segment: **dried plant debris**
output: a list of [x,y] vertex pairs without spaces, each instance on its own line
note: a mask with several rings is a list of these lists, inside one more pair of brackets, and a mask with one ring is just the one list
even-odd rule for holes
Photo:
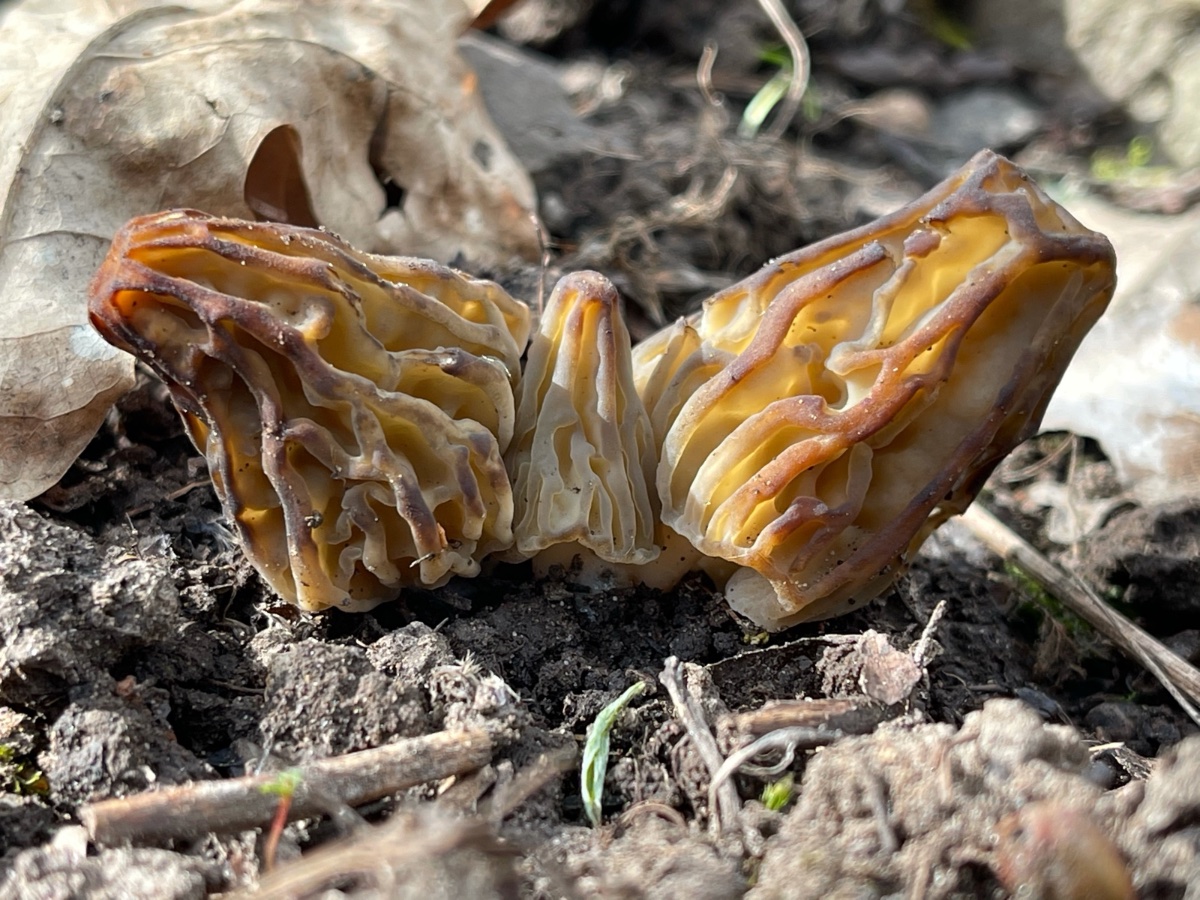
[[512,495],[501,455],[512,435],[519,358],[529,332],[529,310],[489,282],[477,281],[429,261],[365,255],[320,232],[279,225],[268,226],[179,212],[136,219],[122,231],[92,287],[91,315],[105,338],[145,359],[168,383],[193,440],[208,458],[214,484],[252,562],[279,595],[305,609],[366,607],[397,595],[404,584],[439,585],[455,574],[475,575],[483,556],[511,545]]
[[922,199],[870,225],[788,255],[707,301],[702,311],[663,330],[631,355],[614,288],[595,273],[576,273],[561,282],[540,324],[521,383],[518,364],[528,334],[529,310],[494,286],[428,263],[368,256],[320,233],[173,213],[134,221],[119,237],[92,289],[92,318],[107,339],[138,353],[166,379],[254,563],[281,595],[307,609],[366,607],[410,584],[437,586],[454,574],[474,575],[485,555],[566,562],[581,554],[627,578],[666,588],[691,568],[705,568],[723,583],[733,608],[768,630],[839,613],[887,588],[937,524],[968,505],[995,464],[1034,430],[1071,354],[1112,295],[1115,268],[1111,245],[1054,204],[1011,163],[986,151]]
[[[1144,896],[1177,896],[1170,890],[1195,878],[1195,864],[1154,845],[1189,840],[1181,820],[1153,821],[1164,790],[1179,790],[1200,747],[1195,738],[1180,745],[1181,758],[1188,761],[1119,791],[1105,792],[1087,780],[1090,755],[1077,733],[1069,727],[1044,724],[1030,708],[1015,700],[992,700],[967,716],[960,730],[944,724],[887,724],[870,736],[848,738],[814,756],[806,767],[798,798],[778,833],[768,840],[758,883],[748,896],[758,900],[842,895],[987,896],[996,888],[991,873],[1018,896],[1069,898],[1126,898],[1134,896],[1127,859],[1138,859],[1140,888],[1158,887]],[[1177,817],[1184,807],[1176,796],[1167,815]]]
[[538,253],[532,184],[483,111],[476,78],[457,55],[455,39],[470,17],[460,0],[396,0],[298,5],[282,0],[203,0],[183,6],[156,2],[84,3],[65,10],[53,0],[29,0],[6,7],[0,41],[0,222],[0,293],[6,305],[0,328],[0,498],[29,499],[54,484],[88,442],[116,398],[133,384],[133,360],[96,339],[86,320],[84,292],[113,235],[131,216],[188,205],[216,214],[331,227],[364,249],[494,265]]

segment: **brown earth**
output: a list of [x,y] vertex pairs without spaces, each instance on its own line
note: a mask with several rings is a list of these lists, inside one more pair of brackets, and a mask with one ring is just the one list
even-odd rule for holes
[[[1020,870],[1032,896],[1099,896],[1053,892],[1106,853],[1127,861],[1140,897],[1182,897],[1200,881],[1200,737],[1160,685],[951,522],[937,533],[893,590],[864,611],[768,637],[738,621],[701,575],[665,594],[642,588],[592,593],[563,578],[536,582],[526,567],[508,567],[360,615],[304,615],[275,601],[243,559],[161,385],[145,374],[61,484],[31,504],[0,504],[0,625],[8,663],[0,672],[0,849],[0,896],[192,897],[252,887],[263,863],[264,830],[88,850],[70,829],[85,802],[250,771],[264,757],[276,768],[468,724],[486,728],[497,746],[487,778],[411,789],[347,814],[286,827],[277,855],[282,863],[347,835],[351,845],[393,828],[363,875],[335,864],[314,883],[357,896],[773,897],[1006,896],[996,873]],[[1093,98],[1064,107],[1042,73],[1018,71],[998,57],[953,50],[930,35],[920,14],[885,15],[882,4],[800,4],[821,100],[781,141],[735,136],[743,103],[773,72],[755,54],[773,35],[753,3],[666,4],[653,13],[613,1],[563,27],[544,43],[549,71],[568,80],[584,121],[532,168],[553,248],[549,272],[492,273],[529,298],[559,271],[596,266],[622,287],[637,334],[781,253],[896,206],[936,180],[958,152],[905,132],[903,119],[915,107],[937,112],[985,87],[1023,99],[1041,124],[1000,148],[1068,170],[1127,135],[1122,119]],[[1020,448],[993,477],[984,500],[1016,529],[1194,662],[1200,660],[1200,506],[1187,502],[1147,509],[1124,502],[1110,466],[1090,442],[1046,434]],[[835,724],[854,733],[777,769],[733,778],[740,808],[713,829],[708,772],[659,677],[669,656],[682,661],[684,682],[726,756],[757,733],[753,713],[773,700],[843,698]],[[600,709],[639,679],[648,687],[616,720],[600,829],[587,826],[574,769],[563,776],[537,767],[547,752],[578,749]],[[1031,801],[1047,801],[1054,821],[1079,816],[1099,830],[1007,829],[1000,821]],[[500,814],[473,816],[524,773],[541,772],[545,785]],[[711,78],[717,106],[696,86],[697,57],[716,28],[724,49]],[[1082,539],[1056,544],[1055,515],[1099,523]],[[914,655],[930,617],[945,603],[930,642]],[[787,797],[781,809],[763,804],[766,785]]]

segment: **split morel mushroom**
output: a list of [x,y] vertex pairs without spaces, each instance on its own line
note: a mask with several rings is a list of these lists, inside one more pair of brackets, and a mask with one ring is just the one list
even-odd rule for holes
[[474,280],[428,261],[363,255],[322,232],[175,212],[134,219],[116,236],[112,251],[93,282],[89,309],[93,324],[109,341],[140,356],[166,380],[193,440],[207,457],[214,485],[252,563],[281,597],[305,609],[363,608],[397,595],[404,584],[439,585],[455,574],[475,575],[484,556],[511,545],[512,493],[502,457],[514,428],[514,388],[529,330],[529,310],[490,282]]
[[726,597],[735,609],[769,630],[840,612],[888,587],[932,528],[970,503],[995,464],[1035,429],[1073,351],[1112,296],[1115,262],[1108,240],[1083,228],[1006,160],[985,152],[923,199],[868,226],[778,259],[753,276],[709,299],[700,314],[653,339],[635,357],[644,396],[662,443],[658,479],[663,521],[705,554],[743,566],[727,582]]
[[1115,263],[1109,242],[1081,226],[1004,159],[986,152],[913,205],[864,227],[781,258],[632,350],[612,285],[593,272],[567,276],[555,292],[530,351],[523,383],[518,366],[529,332],[529,310],[496,287],[425,261],[366,256],[317,231],[172,213],[135,220],[120,233],[92,288],[91,319],[106,338],[143,358],[166,379],[251,559],[281,596],[306,608],[368,606],[409,584],[438,585],[454,574],[475,575],[484,556],[566,563],[574,555],[663,588],[690,568],[703,568],[721,581],[731,606],[768,630],[837,613],[884,590],[935,526],[970,502],[995,464],[1034,430],[1074,350],[1112,295]]

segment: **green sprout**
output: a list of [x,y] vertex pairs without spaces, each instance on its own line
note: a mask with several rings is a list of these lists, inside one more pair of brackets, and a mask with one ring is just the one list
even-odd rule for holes
[[[758,55],[763,62],[778,66],[778,70],[751,99],[745,109],[738,127],[738,136],[746,140],[755,137],[771,112],[786,95],[792,81],[794,70],[792,56],[785,46],[778,45],[765,48]],[[806,121],[816,121],[820,116],[820,103],[815,91],[811,89],[805,90],[800,111]]]
[[756,135],[771,112],[786,94],[792,78],[792,69],[790,63],[776,72],[753,97],[747,105],[738,128],[739,137],[747,139]]
[[303,772],[298,768],[291,768],[281,771],[271,780],[261,785],[258,789],[261,793],[273,795],[290,800],[303,780]]
[[1171,173],[1168,167],[1150,165],[1154,150],[1153,140],[1146,136],[1136,136],[1130,140],[1124,150],[1100,149],[1093,154],[1091,162],[1091,175],[1095,180],[1106,183],[1124,182],[1136,185],[1152,185],[1167,179]]
[[601,819],[601,814],[603,787],[607,769],[610,746],[609,736],[617,716],[632,699],[644,692],[646,686],[645,682],[637,682],[631,686],[615,700],[602,709],[587,730],[587,739],[583,750],[581,772],[581,794],[585,813],[593,826],[599,826]]
[[30,762],[24,759],[12,745],[0,743],[0,783],[4,784],[4,791],[18,795],[35,795],[44,796],[48,794],[50,789],[49,782],[43,772]]
[[781,778],[764,786],[760,799],[765,808],[772,811],[780,811],[790,802],[794,793],[794,775],[789,772]]

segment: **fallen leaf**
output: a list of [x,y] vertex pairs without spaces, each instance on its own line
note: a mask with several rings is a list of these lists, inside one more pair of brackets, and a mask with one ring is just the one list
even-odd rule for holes
[[1068,205],[1082,222],[1109,235],[1117,252],[1117,288],[1112,305],[1081,345],[1047,410],[1042,430],[1067,430],[1096,439],[1113,463],[1121,481],[1139,502],[1149,505],[1186,497],[1200,497],[1200,206],[1176,217],[1129,212],[1094,197],[1071,197]]
[[187,8],[117,0],[77,4],[67,16],[55,0],[31,0],[5,11],[0,32],[0,463],[0,499],[29,499],[54,484],[91,438],[113,401],[132,384],[133,358],[107,346],[86,324],[86,287],[117,229],[134,215],[185,205],[216,214],[325,226],[365,250],[495,265],[516,257],[537,258],[532,185],[483,112],[475,76],[456,54],[454,39],[472,15],[461,0],[400,0],[297,4],[277,0],[193,0]]

